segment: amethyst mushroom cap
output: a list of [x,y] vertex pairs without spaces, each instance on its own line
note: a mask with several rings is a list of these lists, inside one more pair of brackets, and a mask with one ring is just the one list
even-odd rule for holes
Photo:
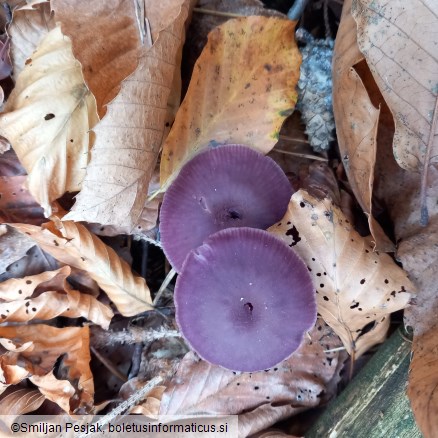
[[190,252],[184,263],[182,271],[177,280],[174,297],[177,323],[189,346],[202,358],[211,363],[236,371],[259,371],[272,367],[288,357],[299,347],[305,332],[313,326],[316,320],[316,305],[314,288],[307,267],[295,252],[280,240],[263,230],[245,227],[222,230],[209,237],[202,246]]
[[169,261],[178,273],[181,269],[185,258],[190,251],[201,245],[208,236],[223,229],[234,227],[249,227],[265,229],[279,221],[284,215],[293,192],[292,188],[285,174],[275,161],[244,145],[224,145],[199,153],[184,166],[165,194],[160,213],[160,232],[163,249]]

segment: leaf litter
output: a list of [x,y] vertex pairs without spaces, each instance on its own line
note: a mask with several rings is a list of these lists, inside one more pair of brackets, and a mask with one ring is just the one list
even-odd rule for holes
[[[281,125],[294,109],[301,56],[294,38],[295,24],[256,0],[198,2],[180,0],[94,3],[32,1],[14,8],[8,29],[15,86],[10,95],[2,81],[6,102],[0,117],[3,153],[0,157],[0,215],[2,219],[0,284],[1,412],[16,415],[40,409],[49,401],[66,414],[111,412],[110,403],[125,399],[127,411],[145,415],[213,413],[239,415],[239,436],[284,436],[270,427],[305,410],[323,405],[335,396],[348,356],[351,366],[387,337],[392,313],[406,308],[407,323],[414,327],[413,359],[408,391],[416,418],[425,436],[432,436],[436,426],[436,317],[438,310],[434,272],[436,261],[436,134],[436,6],[421,0],[408,12],[402,2],[346,1],[334,48],[333,99],[339,155],[334,144],[329,152],[305,153],[304,127],[296,127],[297,137],[280,133]],[[313,278],[320,318],[295,354],[270,370],[239,374],[207,363],[188,350],[175,322],[172,298],[173,282],[162,284],[159,297],[150,284],[163,282],[168,272],[160,248],[158,214],[162,194],[185,162],[202,149],[222,143],[244,143],[272,156],[283,166],[295,190],[285,217],[269,230],[302,256]],[[114,250],[95,234],[128,234],[133,259],[110,237]],[[194,71],[180,107],[182,61],[183,71]],[[312,31],[317,38],[330,32],[330,15]],[[191,16],[193,21],[184,53],[182,47]],[[302,12],[310,22],[317,5]],[[272,149],[280,138],[283,149]]]

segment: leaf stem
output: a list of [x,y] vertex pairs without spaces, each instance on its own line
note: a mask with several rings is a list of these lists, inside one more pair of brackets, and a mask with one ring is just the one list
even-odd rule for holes
[[432,117],[431,129],[429,135],[425,157],[422,172],[421,188],[420,201],[421,205],[421,209],[420,226],[427,226],[429,220],[429,216],[427,204],[427,182],[430,163],[431,156],[437,124],[438,116],[438,95],[435,102],[434,111]]
[[226,12],[218,11],[202,8],[194,8],[193,10],[194,12],[203,14],[229,18],[239,18],[247,16],[245,15],[239,14]]

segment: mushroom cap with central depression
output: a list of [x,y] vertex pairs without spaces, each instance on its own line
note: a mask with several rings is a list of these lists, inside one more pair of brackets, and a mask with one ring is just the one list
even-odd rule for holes
[[203,243],[208,236],[225,228],[238,227],[251,227],[265,229],[277,222],[284,216],[293,191],[287,177],[275,161],[244,145],[223,145],[200,153],[187,163],[165,193],[160,213],[160,234],[164,252],[175,270],[179,272],[188,253]]
[[315,294],[310,275],[304,263],[293,250],[284,243],[266,231],[244,227],[223,230],[209,237],[202,246],[190,252],[186,259],[181,273],[177,280],[174,298],[177,324],[190,347],[208,362],[236,371],[258,371],[272,367],[288,357],[299,347],[304,335],[316,322],[316,309]]

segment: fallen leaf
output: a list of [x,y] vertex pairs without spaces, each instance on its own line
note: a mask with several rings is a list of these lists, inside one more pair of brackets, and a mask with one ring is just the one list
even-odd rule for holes
[[34,411],[40,407],[46,398],[38,390],[23,388],[14,391],[8,394],[0,400],[0,411],[2,415],[2,420],[9,428],[17,417],[23,414],[29,413]]
[[107,108],[107,114],[94,129],[96,139],[91,158],[81,190],[72,209],[64,219],[116,226],[120,232],[130,233],[142,226],[137,224],[143,211],[147,195],[148,185],[153,173],[162,141],[167,110],[167,103],[169,98],[178,58],[184,39],[184,26],[189,14],[190,0],[180,0],[166,3],[168,7],[156,18],[166,26],[159,29],[159,24],[154,27],[160,30],[151,48],[144,47],[140,55],[138,67],[134,73],[123,81],[120,92]]
[[298,79],[301,57],[294,38],[295,22],[275,18],[257,17],[247,17],[228,21],[210,33],[208,42],[196,64],[186,96],[179,110],[173,126],[163,146],[160,178],[163,191],[174,177],[182,165],[196,153],[210,145],[221,143],[240,143],[247,144],[264,153],[269,152],[277,141],[281,125],[286,117],[292,113],[297,99],[295,88]]
[[[13,176],[26,175],[26,171],[22,166],[15,153],[14,149],[7,148],[9,149],[0,154],[0,176],[4,177],[9,176]],[[5,143],[6,139],[0,137],[0,143]],[[2,147],[0,145],[0,150]]]
[[[167,387],[161,385],[153,388],[151,392],[149,392],[147,397],[145,401],[135,406],[130,410],[130,414],[140,414],[149,417],[158,416],[160,409],[161,399]],[[130,379],[125,385],[129,384],[133,379]],[[143,386],[148,382],[142,382],[141,385]],[[138,390],[142,387],[140,386],[136,389]]]
[[[136,69],[141,45],[140,33],[136,20],[135,2],[128,2],[121,0],[107,0],[103,2],[90,2],[86,0],[75,0],[71,1],[53,0],[52,7],[55,12],[56,21],[60,23],[63,34],[69,37],[72,42],[72,49],[75,56],[81,63],[85,82],[96,99],[98,114],[101,119],[105,114],[107,104],[116,97],[120,89],[120,83]],[[111,20],[107,15],[111,10]]]
[[108,330],[113,313],[110,308],[99,302],[96,298],[73,289],[68,285],[67,278],[72,270],[68,265],[56,271],[47,271],[37,275],[25,277],[21,279],[10,279],[0,284],[0,316],[2,322],[27,322],[34,319],[41,320],[49,320],[61,316],[72,318],[84,317]]
[[72,409],[70,407],[70,402],[75,394],[75,389],[69,381],[57,379],[54,375],[52,370],[48,374],[41,376],[35,375],[29,378],[32,383],[37,386],[41,394],[47,399],[55,403],[68,413],[72,413]]
[[97,117],[94,98],[84,83],[80,65],[71,54],[71,45],[68,38],[63,36],[58,26],[48,33],[40,43],[31,60],[22,71],[5,107],[5,113],[0,115],[0,134],[9,140],[28,174],[27,185],[31,194],[43,208],[48,217],[51,213],[51,203],[66,192],[78,191],[85,174],[90,143],[90,129],[97,121]]
[[39,225],[46,221],[46,218],[44,217],[43,210],[26,188],[24,187],[27,177],[19,175],[21,176],[0,176],[0,222],[4,223],[11,222],[20,222],[24,221],[34,225]]
[[364,84],[357,67],[364,58],[357,44],[356,31],[356,24],[351,14],[351,0],[345,0],[341,20],[335,43],[333,59],[333,109],[335,118],[337,137],[342,161],[352,189],[363,210],[367,215],[370,229],[375,240],[376,250],[388,252],[394,251],[394,246],[372,214],[372,202],[377,143],[377,137],[381,107],[376,108],[370,98],[371,91],[368,83]]
[[438,365],[437,334],[438,327],[435,320],[429,321],[430,327],[429,331],[418,336],[414,337],[413,352],[413,358],[410,366],[409,385],[407,391],[415,417],[417,423],[421,431],[425,438],[434,438],[438,429],[438,395],[437,391],[438,383],[438,376],[437,371]]
[[24,224],[11,224],[17,230],[28,235],[45,251],[61,262],[85,271],[98,283],[118,309],[125,316],[131,316],[153,308],[149,290],[143,278],[138,276],[134,276],[128,264],[121,259],[111,248],[107,246],[96,236],[91,233],[81,224],[70,221],[62,222],[56,219],[56,223],[50,222],[40,227]]
[[408,10],[402,0],[388,2],[380,0],[359,0],[353,3],[352,13],[357,25],[358,44],[395,119],[395,132],[393,145],[395,158],[402,168],[413,171],[422,171],[429,166],[438,164],[438,141],[437,130],[438,126],[434,125],[434,132],[431,132],[433,122],[438,116],[436,108],[438,91],[438,60],[436,56],[436,31],[438,24],[438,4],[429,1],[417,0],[410,2]]
[[29,249],[36,245],[33,240],[11,228],[5,225],[0,225],[0,273],[4,272],[8,266],[19,260],[25,256]]
[[[248,16],[252,15],[265,16],[269,16],[281,18],[286,18],[285,15],[273,9],[267,9],[261,0],[199,0],[196,5],[187,35],[184,51],[183,78],[187,77],[187,86],[196,61],[207,42],[208,35],[215,27],[220,25],[231,18],[230,17],[218,15],[222,13],[239,16]],[[208,12],[210,11],[219,12],[219,14],[213,14]]]
[[340,209],[328,199],[320,201],[301,190],[293,195],[287,211],[282,221],[268,229],[283,240],[299,254],[308,267],[316,289],[318,312],[342,340],[346,349],[355,359],[374,345],[383,341],[389,326],[389,315],[407,305],[415,288],[403,270],[397,265],[389,255],[373,251],[373,245],[355,231]]
[[48,254],[42,251],[40,247],[35,244],[26,254],[25,256],[9,265],[6,269],[6,271],[0,274],[0,283],[11,278],[21,278],[27,275],[33,275],[38,274],[47,270],[55,270],[59,268],[58,262]]
[[160,414],[167,415],[183,415],[187,416],[196,414],[227,415],[239,414],[239,437],[245,437],[268,427],[279,421],[305,409],[319,405],[322,399],[329,400],[335,393],[336,384],[330,387],[330,382],[339,381],[338,372],[338,362],[343,363],[344,354],[336,349],[340,344],[339,338],[320,320],[304,340],[301,346],[291,357],[272,369],[260,372],[239,374],[199,359],[191,351],[184,357],[179,366],[176,374],[168,384],[162,398]]
[[17,8],[13,10],[12,21],[7,30],[8,34],[11,38],[11,55],[13,67],[13,76],[15,81],[25,66],[26,62],[31,56],[40,42],[55,26],[55,21],[51,12],[50,1],[39,2],[36,8]]
[[[92,401],[94,392],[92,375],[89,366],[89,327],[77,327],[57,328],[41,324],[31,325],[0,327],[1,344],[7,350],[0,357],[0,369],[3,373],[1,383],[4,388],[10,384],[15,384],[28,376],[37,386],[40,381],[42,392],[54,389],[55,380],[51,373],[56,361],[62,356],[58,367],[63,370],[68,382],[63,384],[63,388],[70,387],[74,389],[72,393],[70,389],[64,392],[69,395],[69,400],[74,404],[87,407]],[[67,412],[71,412],[64,403],[59,405]],[[73,403],[72,396],[76,394],[78,399]],[[51,384],[46,388],[47,379],[51,379]],[[41,379],[37,379],[50,374],[51,376]]]

